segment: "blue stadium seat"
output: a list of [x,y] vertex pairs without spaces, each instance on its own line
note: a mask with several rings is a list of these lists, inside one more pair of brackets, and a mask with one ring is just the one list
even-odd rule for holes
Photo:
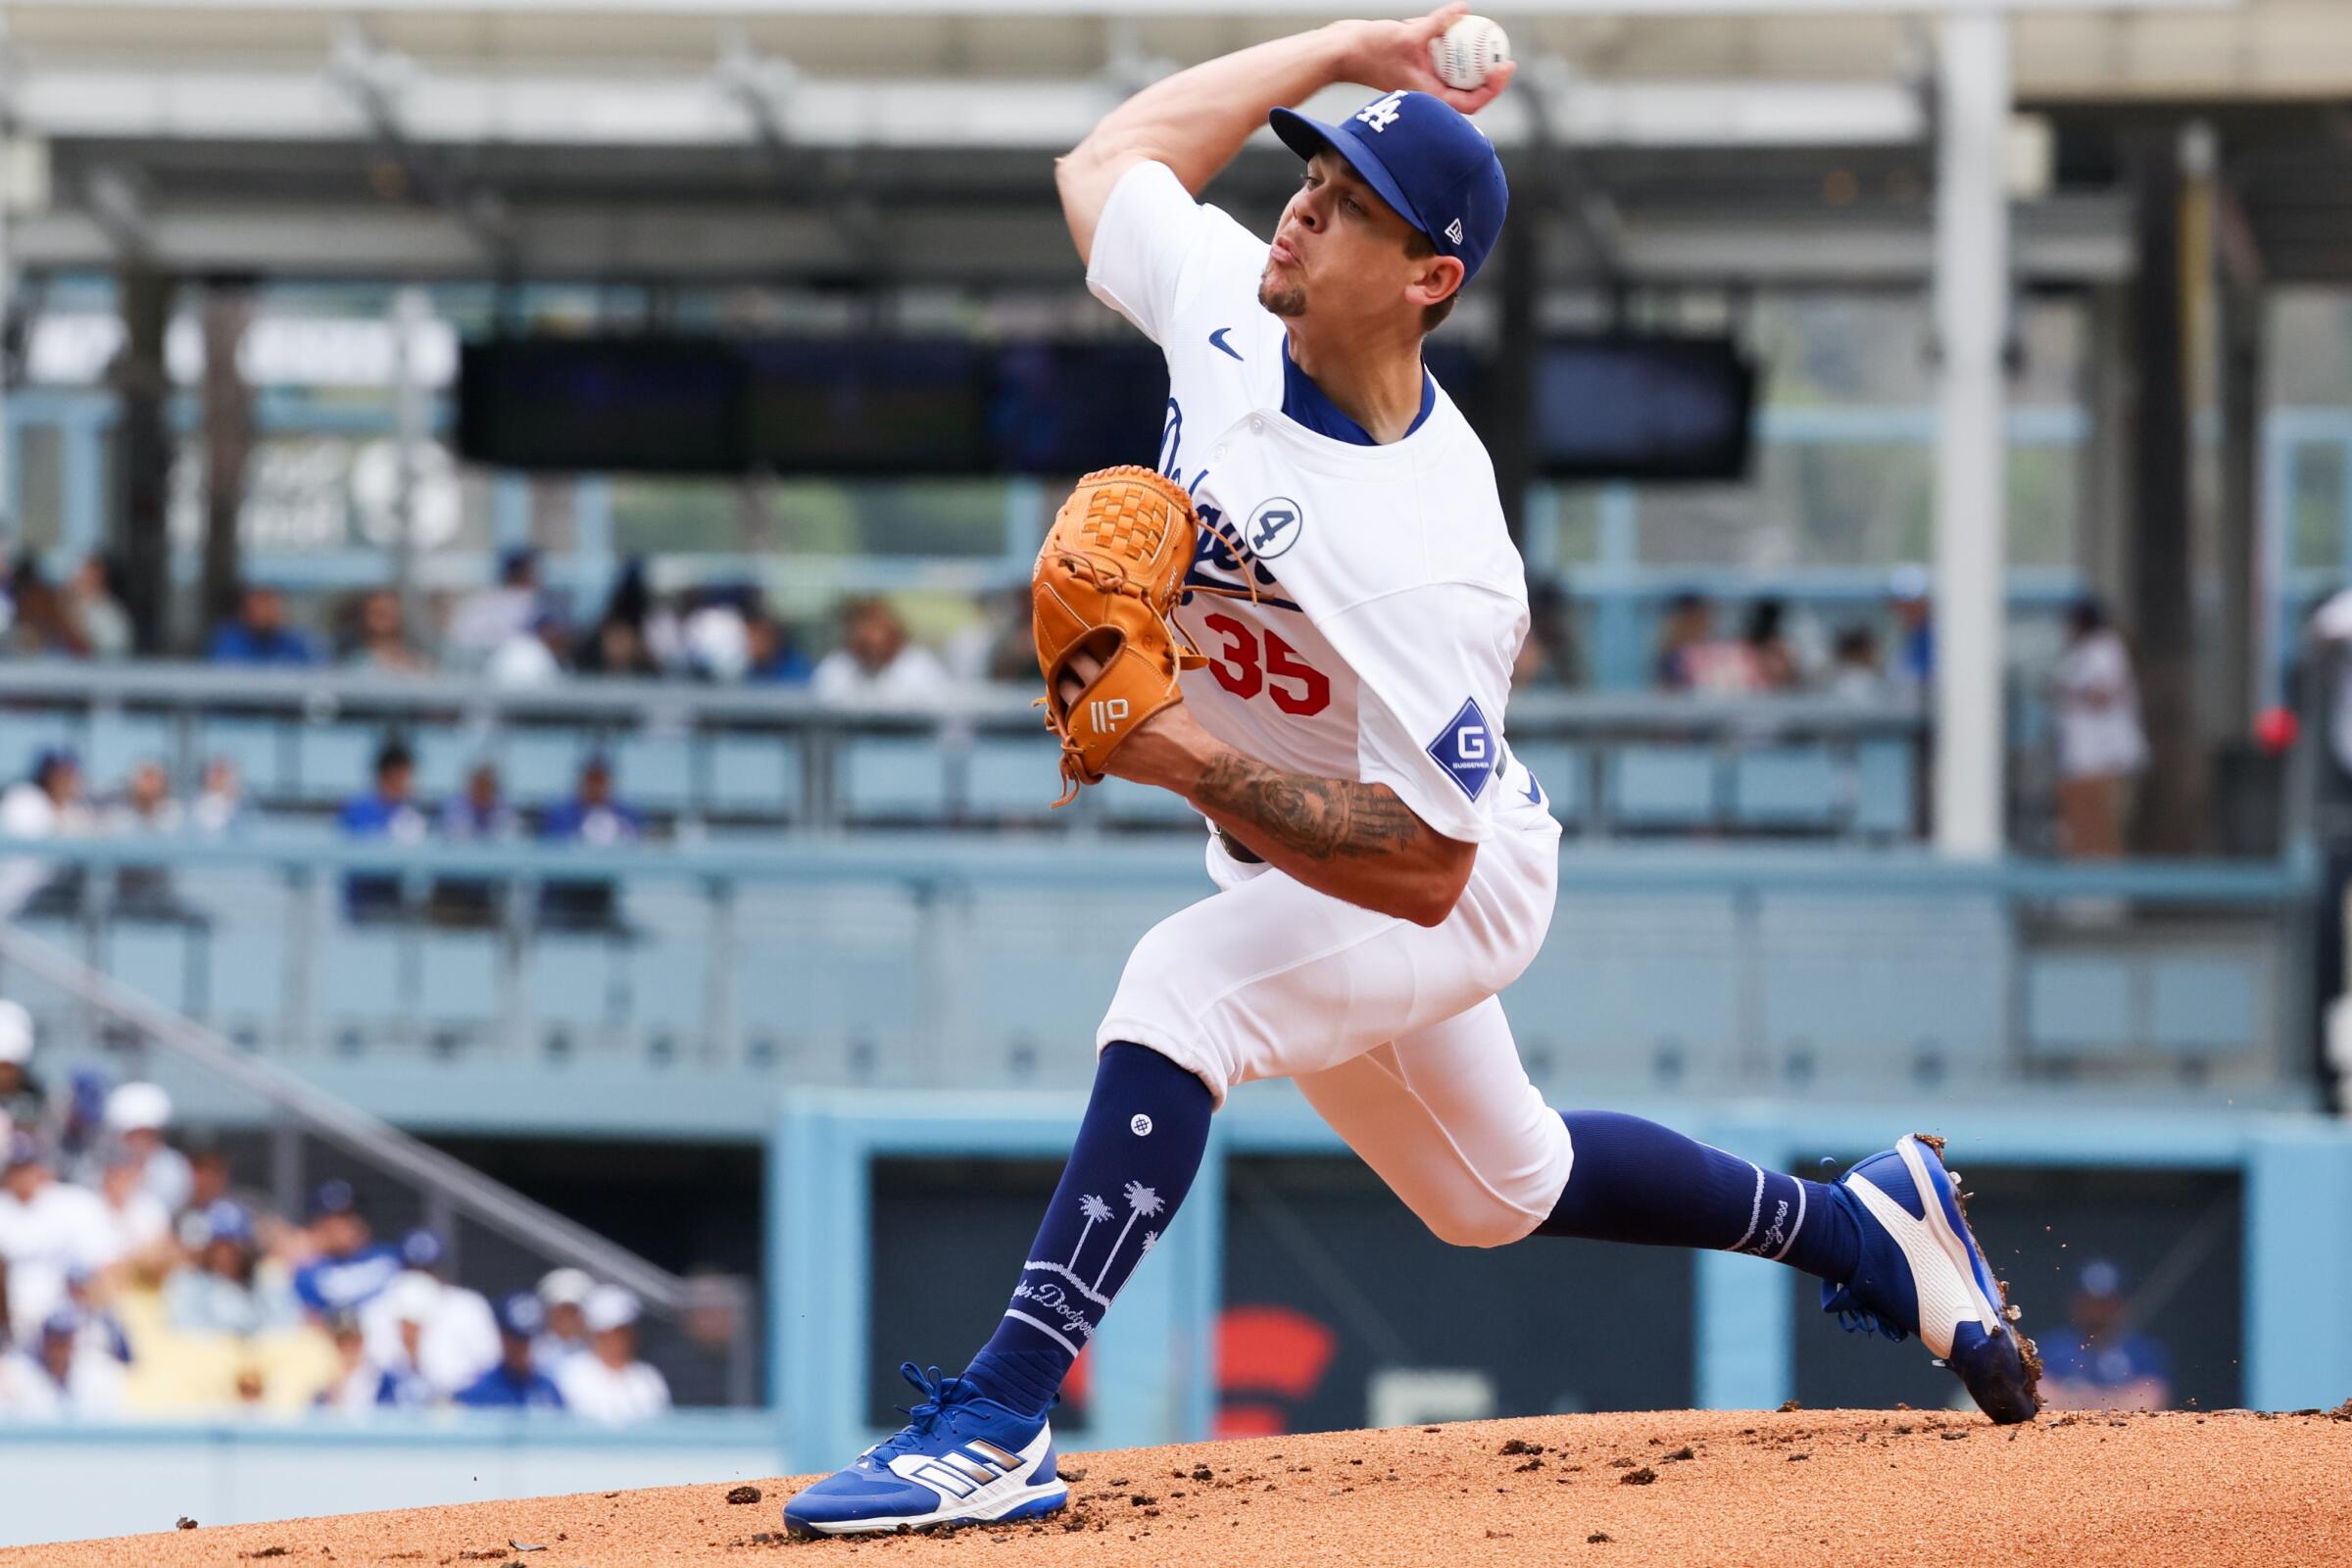
[[519,807],[542,807],[570,798],[574,790],[578,768],[584,752],[583,739],[578,731],[566,728],[531,727],[511,729],[504,736],[497,756],[508,800]]
[[45,750],[72,747],[75,741],[66,716],[58,713],[0,710],[0,786],[27,777],[36,759]]
[[979,738],[964,758],[962,808],[965,816],[982,820],[1042,816],[1063,790],[1058,770],[1058,745],[1041,733],[1035,740],[994,736]]
[[1588,780],[1589,766],[1585,748],[1571,743],[1554,740],[1541,740],[1525,743],[1511,741],[1511,750],[1520,761],[1532,770],[1547,798],[1552,814],[1566,825],[1580,824],[1590,810]]
[[1915,818],[1915,773],[1912,744],[1899,740],[1872,740],[1857,746],[1855,772],[1854,829],[1868,835],[1912,837],[1919,831]]
[[1737,756],[1732,772],[1733,817],[1740,826],[1767,828],[1827,828],[1836,816],[1838,792],[1838,772],[1826,746],[1782,746],[1744,750]]
[[1572,1062],[1578,1079],[1650,1085],[1658,1088],[1702,1087],[1735,1076],[1739,1059],[1739,976],[1734,909],[1728,897],[1706,894],[1648,897],[1570,894],[1559,906],[1547,942],[1530,967],[1502,998],[1507,1012],[1521,1038],[1544,1037]]
[[215,757],[225,757],[236,766],[248,795],[265,801],[282,799],[293,785],[285,766],[285,750],[279,743],[285,726],[265,719],[208,718],[201,729],[199,765]]
[[366,790],[371,781],[374,758],[385,737],[372,725],[339,724],[304,725],[297,731],[296,767],[302,799],[317,804],[338,804]]
[[[1184,799],[1164,789],[1139,785],[1123,779],[1107,778],[1102,784],[1090,788],[1100,792],[1101,808],[1107,819],[1122,825],[1199,829],[1203,819]],[[1050,800],[1059,795],[1061,786],[1057,768],[1053,775]]]
[[1955,894],[1941,898],[1842,897],[1832,894],[1771,894],[1764,897],[1755,922],[1765,1050],[1775,1075],[1794,1090],[1809,1083],[1983,1082],[1998,1076],[2005,1050],[2009,935],[2006,917],[1995,898]]
[[475,730],[437,725],[416,729],[410,739],[417,760],[416,793],[436,810],[442,801],[462,790],[466,774],[474,763],[487,759],[487,737]]
[[1709,825],[1715,820],[1716,760],[1711,748],[1634,743],[1615,750],[1606,760],[1610,817],[1616,825],[1637,828],[1688,828]]
[[2264,999],[2273,991],[2269,968],[2260,954],[2250,952],[2234,955],[2151,956],[2147,966],[2150,1043],[2160,1050],[2183,1054],[2235,1054],[2250,1051],[2266,1036],[2271,1020]]
[[454,1025],[488,1038],[498,1017],[497,938],[493,933],[427,929],[417,933],[421,993],[418,1022],[429,1029]]
[[694,805],[692,740],[684,733],[639,733],[624,735],[611,753],[619,798],[639,808],[663,813],[688,811]]
[[845,814],[854,820],[936,820],[946,817],[948,807],[945,753],[928,737],[866,736],[850,739],[841,750],[839,788]]
[[782,818],[799,816],[803,803],[803,753],[798,741],[767,735],[717,733],[705,740],[710,810],[723,814]]
[[2088,1055],[2124,1054],[2132,1048],[2132,978],[2131,961],[2120,955],[2041,954],[2025,958],[2026,1032],[2031,1048],[2040,1054]]
[[87,754],[84,760],[89,787],[97,793],[109,793],[119,787],[133,767],[149,760],[161,761],[169,768],[174,762],[171,722],[158,714],[101,713],[93,715],[86,736]]

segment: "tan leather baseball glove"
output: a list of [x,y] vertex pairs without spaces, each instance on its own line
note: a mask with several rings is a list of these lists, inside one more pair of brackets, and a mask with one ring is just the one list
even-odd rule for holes
[[[1055,807],[1073,800],[1082,785],[1102,782],[1106,761],[1122,742],[1154,713],[1181,701],[1177,672],[1205,662],[1169,621],[1195,552],[1199,521],[1186,491],[1152,468],[1124,465],[1085,475],[1059,510],[1043,545],[1033,571],[1033,631],[1047,694],[1041,699],[1046,725],[1062,743],[1061,771],[1066,787]],[[1065,699],[1060,688],[1072,658],[1083,652],[1101,662],[1100,673],[1073,698]]]

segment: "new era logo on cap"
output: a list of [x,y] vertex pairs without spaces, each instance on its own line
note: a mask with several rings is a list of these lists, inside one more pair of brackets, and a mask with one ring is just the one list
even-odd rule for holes
[[1461,220],[1457,218],[1448,223],[1444,231],[1447,239],[1457,246],[1462,243],[1464,233]]

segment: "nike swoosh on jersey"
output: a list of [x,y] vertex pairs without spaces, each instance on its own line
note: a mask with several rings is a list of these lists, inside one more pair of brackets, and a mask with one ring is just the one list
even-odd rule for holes
[[1232,330],[1230,326],[1216,328],[1207,336],[1211,346],[1225,352],[1239,362],[1245,358],[1225,340],[1226,334]]

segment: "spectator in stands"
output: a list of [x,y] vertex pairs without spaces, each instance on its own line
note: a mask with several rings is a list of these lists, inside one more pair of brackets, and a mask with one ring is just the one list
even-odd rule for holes
[[581,765],[573,798],[549,809],[542,826],[543,839],[602,846],[633,842],[644,836],[646,824],[641,814],[615,798],[612,768],[603,757],[592,756]]
[[215,756],[205,762],[199,791],[188,807],[188,819],[198,832],[211,836],[218,836],[231,831],[243,824],[247,811],[242,780],[234,760],[226,756]]
[[378,588],[364,595],[356,611],[350,648],[343,662],[354,670],[392,675],[429,674],[433,666],[428,659],[411,643],[407,633],[403,604],[394,590]]
[[534,1339],[533,1353],[536,1364],[553,1372],[560,1369],[564,1360],[589,1350],[589,1339],[583,1318],[583,1304],[595,1286],[587,1274],[577,1268],[564,1267],[549,1271],[538,1284],[537,1295],[546,1314],[546,1326]]
[[1744,637],[1749,672],[1749,689],[1764,692],[1783,692],[1796,689],[1802,682],[1800,667],[1787,633],[1787,604],[1779,598],[1763,598],[1751,605]]
[[[387,839],[400,844],[415,844],[426,838],[426,818],[414,800],[415,758],[404,742],[388,739],[376,754],[371,790],[345,803],[337,819],[344,834],[355,839]],[[356,921],[397,916],[404,903],[401,877],[394,872],[355,871],[345,877],[345,910]]]
[[36,554],[28,549],[21,554],[9,574],[9,596],[12,613],[6,629],[6,649],[11,655],[24,658],[77,658],[86,654],[86,646],[71,619],[64,596],[49,582]]
[[[401,1255],[407,1270],[377,1300],[361,1308],[362,1321],[370,1338],[370,1351],[384,1364],[394,1364],[400,1325],[383,1311],[385,1303],[418,1303],[421,1311],[419,1341],[410,1351],[416,1367],[439,1396],[452,1395],[473,1383],[499,1359],[499,1333],[491,1305],[479,1292],[450,1282],[445,1271],[446,1247],[439,1236],[427,1228],[416,1228],[402,1239]],[[413,1282],[419,1279],[434,1287],[430,1292]]]
[[98,1190],[115,1234],[116,1247],[134,1274],[147,1281],[162,1279],[179,1256],[172,1229],[171,1211],[143,1181],[144,1159],[127,1146],[117,1144],[107,1152]]
[[337,1369],[332,1378],[314,1395],[313,1406],[355,1416],[373,1412],[384,1374],[368,1358],[365,1336],[356,1318],[347,1312],[330,1317],[326,1325],[337,1359]]
[[1924,694],[1931,690],[1934,678],[1935,643],[1932,619],[1931,577],[1922,567],[1906,566],[1896,569],[1890,587],[1891,607],[1898,630],[1892,675],[1897,686],[1906,691]]
[[1692,690],[1699,684],[1695,660],[1699,651],[1711,645],[1714,639],[1712,607],[1703,596],[1691,590],[1677,594],[1668,604],[1661,627],[1659,645],[1654,663],[1654,682],[1663,689],[1679,691]]
[[318,662],[318,652],[307,635],[287,624],[283,596],[273,587],[253,583],[242,591],[236,615],[214,629],[207,652],[211,662],[227,664],[307,666]]
[[572,666],[575,673],[586,675],[648,678],[659,677],[663,671],[647,645],[637,622],[609,612],[574,651]]
[[501,558],[497,584],[463,598],[452,614],[447,641],[451,662],[471,666],[484,664],[516,635],[527,631],[540,607],[536,553],[526,547],[507,551]]
[[446,802],[439,816],[440,837],[459,843],[496,843],[518,837],[522,828],[519,814],[504,800],[501,777],[495,763],[480,760],[469,769],[463,792]]
[[[120,799],[109,806],[101,815],[101,830],[110,837],[147,837],[175,835],[183,829],[187,815],[172,795],[169,775],[160,760],[148,760],[133,766]],[[161,865],[124,865],[115,868],[114,914],[137,918],[167,919],[186,916],[174,894],[171,872]]]
[[2047,1409],[2127,1409],[2159,1410],[2170,1407],[2173,1398],[2171,1357],[2164,1345],[2132,1327],[2121,1271],[2111,1260],[2093,1259],[2082,1266],[2067,1328],[2038,1336],[2044,1363],[2043,1394]]
[[112,1268],[122,1256],[113,1222],[99,1197],[86,1189],[56,1181],[46,1147],[36,1135],[21,1129],[12,1135],[0,1178],[0,1264],[6,1265],[7,1318],[14,1325],[39,1324],[68,1299],[67,1276],[77,1268],[98,1272]]
[[744,588],[722,588],[699,594],[679,627],[688,671],[701,679],[730,684],[743,680],[751,662],[746,605],[753,593]]
[[142,1185],[159,1200],[168,1215],[185,1207],[192,1193],[192,1174],[186,1157],[171,1147],[166,1137],[172,1110],[170,1097],[160,1086],[146,1082],[131,1082],[117,1087],[107,1096],[103,1128],[140,1163]]
[[[29,778],[11,787],[0,798],[0,837],[31,840],[86,837],[95,831],[97,820],[84,800],[81,768],[73,752],[53,750],[40,754]],[[72,912],[78,910],[82,879],[77,869],[54,875],[50,866],[34,858],[17,858],[0,864],[0,918],[12,913]]]
[[940,703],[950,694],[952,682],[945,665],[928,650],[911,642],[904,622],[888,603],[878,598],[855,599],[845,605],[842,644],[818,662],[811,676],[811,690],[820,700],[841,705],[924,706]]
[[492,652],[483,671],[492,684],[502,688],[532,688],[554,684],[563,678],[567,668],[568,633],[561,616],[551,610],[538,610],[526,625]]
[[370,1350],[381,1370],[374,1402],[381,1407],[425,1408],[440,1402],[439,1391],[421,1368],[421,1348],[426,1327],[442,1290],[438,1283],[425,1274],[403,1274],[383,1294],[384,1312],[394,1327],[390,1348],[380,1354]]
[[349,1182],[335,1179],[320,1186],[312,1199],[310,1240],[315,1255],[295,1271],[292,1288],[299,1303],[324,1320],[355,1311],[389,1286],[405,1270],[398,1251],[374,1241]]
[[28,1010],[15,1000],[0,999],[0,1147],[6,1147],[10,1127],[29,1133],[39,1130],[46,1118],[46,1095],[40,1080],[29,1069],[35,1047],[34,1023]]
[[1833,661],[1825,688],[1828,695],[1841,700],[1859,702],[1877,701],[1888,695],[1876,633],[1868,626],[1854,625],[1840,630],[1835,643]]
[[2058,754],[2058,803],[2064,852],[2071,858],[2108,859],[2122,855],[2126,793],[2132,777],[2145,767],[2148,756],[2130,652],[2097,600],[2085,596],[2069,612],[2069,643],[2057,665],[2053,682]]
[[84,1348],[126,1368],[133,1358],[129,1337],[120,1317],[101,1299],[102,1281],[97,1273],[83,1266],[69,1270],[66,1283],[66,1304],[62,1309],[75,1314],[78,1338]]
[[564,1408],[564,1397],[554,1381],[534,1363],[533,1345],[546,1323],[546,1311],[536,1295],[518,1291],[501,1300],[498,1315],[500,1357],[498,1363],[454,1396],[460,1406],[489,1409],[557,1410]]
[[981,598],[976,618],[950,638],[944,649],[944,663],[955,679],[969,682],[1029,680],[1037,677],[1036,652],[1032,626],[1031,591],[1026,581],[994,591]]
[[109,1419],[121,1414],[122,1398],[122,1365],[110,1356],[92,1350],[80,1342],[80,1319],[70,1307],[51,1313],[41,1325],[36,1353],[41,1370],[49,1382],[59,1415],[76,1419]]
[[582,1306],[583,1322],[591,1337],[590,1351],[567,1358],[554,1375],[566,1406],[587,1419],[609,1425],[622,1425],[660,1415],[671,1407],[669,1390],[660,1371],[636,1358],[635,1325],[641,1308],[635,1296],[621,1287],[607,1285],[592,1290]]
[[1537,686],[1562,688],[1575,685],[1580,678],[1569,596],[1559,583],[1546,579],[1529,583],[1530,628],[1513,670],[1513,689],[1525,689]]
[[82,655],[98,661],[115,661],[127,658],[133,650],[133,626],[121,601],[118,570],[109,559],[95,553],[86,559],[65,586],[63,607],[64,618]]
[[[788,629],[764,609],[756,608],[746,625],[748,660],[744,677],[749,683],[802,686],[811,681],[814,665],[796,645]],[[1034,663],[1033,643],[1029,657]]]
[[220,1199],[207,1205],[198,1217],[202,1232],[194,1265],[177,1270],[166,1281],[162,1298],[167,1321],[175,1332],[194,1335],[224,1335],[246,1338],[293,1326],[301,1317],[296,1302],[281,1276],[264,1269],[251,1212],[231,1200]]

